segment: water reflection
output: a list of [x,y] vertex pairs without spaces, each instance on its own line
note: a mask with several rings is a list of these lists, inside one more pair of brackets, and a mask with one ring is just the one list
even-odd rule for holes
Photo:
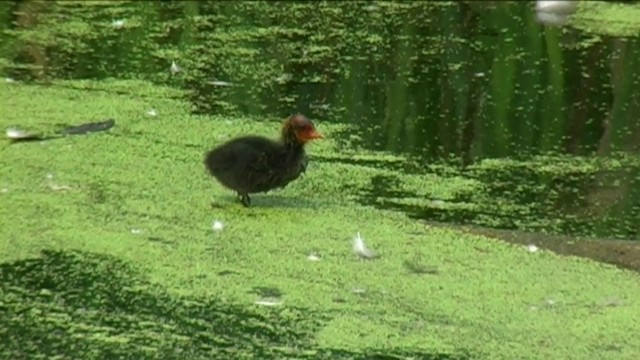
[[[461,176],[477,178],[489,184],[486,194],[468,195],[503,214],[484,222],[499,226],[637,238],[639,230],[634,221],[640,216],[639,169],[630,163],[625,169],[590,168],[573,176],[548,174],[526,166],[493,168],[481,174],[472,169],[484,159],[525,159],[550,152],[573,155],[608,156],[619,151],[636,154],[640,143],[640,91],[640,44],[637,37],[614,37],[579,31],[571,27],[546,27],[539,22],[531,3],[511,2],[163,2],[141,3],[131,1],[119,5],[64,3],[4,2],[0,6],[3,28],[0,69],[9,77],[24,80],[46,80],[52,78],[139,78],[189,89],[198,113],[250,114],[257,117],[283,117],[297,110],[322,120],[351,123],[354,128],[344,133],[364,148],[402,153],[421,159],[423,173],[432,171],[427,164],[450,159],[465,166],[459,168]],[[425,218],[479,222],[483,212],[463,213],[423,206],[413,212]],[[509,214],[498,206],[505,198],[526,211]],[[373,184],[374,198],[384,197],[393,187]],[[531,225],[559,216],[564,225]],[[580,7],[596,6],[584,1]]]

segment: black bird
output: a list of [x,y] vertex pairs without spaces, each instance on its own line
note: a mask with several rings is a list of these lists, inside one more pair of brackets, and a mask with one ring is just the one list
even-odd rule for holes
[[243,205],[248,208],[252,202],[248,194],[265,192],[277,188],[283,188],[289,183],[297,179],[306,169],[308,161],[304,148],[305,144],[311,140],[324,137],[316,129],[313,123],[302,114],[297,114],[288,118],[283,124],[281,132],[281,139],[277,141],[254,135],[244,136],[233,139],[215,148],[206,154],[204,163],[211,175],[227,188],[237,192]]

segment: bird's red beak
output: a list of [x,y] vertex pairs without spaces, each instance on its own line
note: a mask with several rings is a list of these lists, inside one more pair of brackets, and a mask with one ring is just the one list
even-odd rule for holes
[[315,129],[312,129],[312,130],[305,134],[305,138],[309,140],[316,139],[320,139],[325,137]]
[[304,131],[302,131],[297,134],[299,141],[304,142],[302,143],[307,142],[311,140],[324,138],[322,137],[325,137],[314,128]]

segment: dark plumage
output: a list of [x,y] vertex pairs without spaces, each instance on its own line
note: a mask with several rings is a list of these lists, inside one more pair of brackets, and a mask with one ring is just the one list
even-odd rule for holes
[[249,194],[264,192],[277,188],[284,188],[287,184],[296,179],[305,171],[308,162],[304,148],[305,143],[314,139],[323,138],[311,121],[301,114],[290,116],[284,123],[281,132],[281,139],[277,141],[254,135],[235,138],[215,148],[206,154],[205,164],[210,174],[214,177],[224,186],[237,192],[243,205],[249,207],[251,202]]

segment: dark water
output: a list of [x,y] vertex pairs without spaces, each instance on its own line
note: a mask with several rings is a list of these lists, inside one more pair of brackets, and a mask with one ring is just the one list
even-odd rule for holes
[[[531,3],[487,2],[127,2],[113,3],[0,3],[2,33],[0,69],[4,75],[23,81],[44,81],[60,78],[71,79],[140,78],[163,84],[185,88],[198,113],[284,117],[297,110],[319,120],[350,123],[355,127],[339,136],[355,146],[406,154],[412,163],[397,165],[398,177],[376,179],[363,193],[362,203],[405,211],[418,218],[505,228],[638,240],[640,229],[640,118],[640,40],[636,37],[614,37],[587,33],[568,27],[546,27],[538,23]],[[474,209],[442,205],[442,199],[410,206],[391,199],[418,197],[398,190],[401,172],[473,178],[486,184],[483,190],[459,195],[445,204],[474,203]],[[486,159],[509,160],[495,166],[486,166]],[[182,69],[177,73],[169,71],[173,60]]]

